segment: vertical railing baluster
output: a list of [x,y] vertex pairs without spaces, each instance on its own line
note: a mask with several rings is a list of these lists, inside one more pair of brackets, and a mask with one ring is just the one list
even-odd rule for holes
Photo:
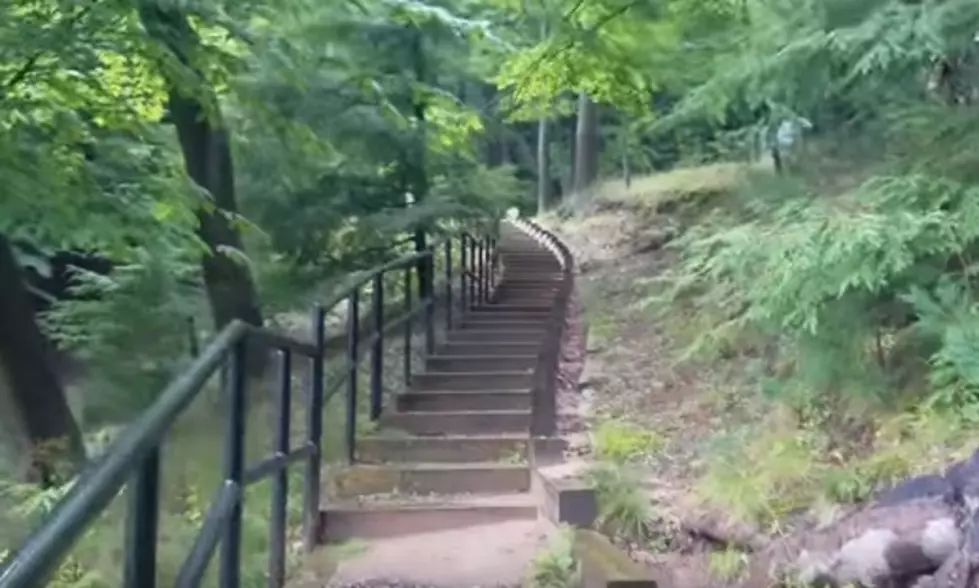
[[481,297],[484,302],[488,302],[489,294],[490,271],[489,262],[490,255],[489,238],[485,236],[482,240],[482,246],[481,251],[483,259],[482,258],[483,277],[481,285],[482,285],[482,293]]
[[[426,354],[430,355],[434,353],[435,342],[434,327],[435,304],[434,279],[430,279],[428,290],[426,293],[426,298],[422,303],[424,304],[425,324],[425,346]],[[435,258],[435,252],[433,248],[429,246],[425,259],[426,275],[433,277],[435,268],[434,262]]]
[[444,301],[445,315],[446,333],[451,330],[452,326],[453,310],[452,312],[453,302],[453,291],[452,280],[453,276],[452,267],[452,242],[451,238],[447,238],[445,242],[445,292],[446,300]]
[[469,305],[470,303],[469,309],[475,308],[478,304],[476,297],[476,283],[477,279],[476,258],[476,239],[469,237]]
[[[225,484],[231,484],[241,488],[244,464],[244,448],[247,372],[246,363],[246,342],[243,338],[236,343],[233,350],[231,374],[227,408],[228,422],[225,440]],[[240,567],[242,512],[242,501],[239,495],[228,517],[220,547],[219,584],[221,588],[238,588],[240,584]]]
[[124,571],[124,588],[153,588],[156,584],[156,558],[158,523],[159,517],[160,449],[157,445],[142,460],[136,473],[130,482],[127,490],[129,502],[128,506]]
[[475,241],[476,259],[476,299],[479,304],[483,304],[485,302],[483,299],[483,273],[484,269],[483,264],[483,242],[481,238]]
[[374,331],[371,355],[370,405],[370,419],[375,422],[381,415],[383,408],[382,396],[383,392],[383,341],[384,317],[383,273],[379,273],[373,280],[372,305],[373,309]]
[[[272,477],[271,500],[271,511],[269,527],[269,555],[267,584],[268,588],[282,588],[285,582],[286,533],[287,527],[288,471],[284,464]],[[277,403],[273,453],[277,456],[285,458],[290,452],[291,404],[291,352],[284,348],[280,353],[280,363],[277,384],[276,399]]]
[[412,266],[405,267],[404,278],[404,311],[406,319],[404,329],[403,362],[403,370],[404,382],[406,389],[411,383],[412,352],[411,348],[414,322],[412,314]]
[[306,552],[313,551],[318,541],[320,518],[319,507],[321,479],[322,432],[324,383],[325,339],[325,309],[317,304],[312,313],[312,333],[318,356],[312,358],[310,387],[306,398],[307,436],[306,444],[311,448],[312,453],[306,462],[303,501],[303,547]]
[[348,339],[347,354],[348,386],[346,424],[346,446],[348,462],[352,464],[356,459],[355,451],[356,439],[356,434],[358,378],[359,314],[359,289],[355,288],[348,297]]
[[460,238],[460,315],[464,315],[468,310],[467,282],[468,284],[467,243],[466,235],[462,234]]

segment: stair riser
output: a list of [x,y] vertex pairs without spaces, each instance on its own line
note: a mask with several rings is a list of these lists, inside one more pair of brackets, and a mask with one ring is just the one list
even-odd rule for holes
[[489,315],[501,314],[524,313],[543,314],[548,315],[553,311],[552,307],[547,305],[524,305],[502,304],[494,304],[496,305],[478,306],[470,311],[473,314],[480,315],[484,314]]
[[498,330],[521,331],[528,331],[543,330],[549,323],[549,321],[526,321],[516,322],[499,320],[493,321],[472,321],[466,320],[458,327],[464,330]]
[[431,357],[426,360],[426,367],[428,371],[439,372],[481,372],[504,371],[532,371],[537,364],[536,350],[527,356],[509,357],[494,357],[490,356],[476,357]]
[[419,470],[380,466],[363,467],[353,466],[350,470],[335,476],[333,492],[334,498],[343,500],[368,495],[396,493],[407,494],[481,494],[525,492],[530,490],[530,467],[502,467],[498,469],[437,469]]
[[478,356],[482,357],[495,356],[536,356],[540,348],[540,344],[488,344],[478,343],[472,344],[450,343],[442,346],[437,349],[437,353],[441,355],[457,357],[464,356]]
[[462,322],[468,323],[479,324],[501,321],[506,322],[539,322],[548,320],[552,315],[551,309],[547,309],[537,312],[497,312],[471,311],[464,316]]
[[363,463],[410,462],[444,463],[493,462],[520,459],[526,460],[528,452],[528,441],[504,438],[461,438],[417,437],[400,439],[368,438],[359,440],[357,445],[358,457]]
[[436,391],[443,390],[447,391],[492,390],[515,390],[528,389],[532,385],[533,373],[506,374],[420,373],[412,376],[411,389],[421,391]]
[[390,414],[384,417],[386,423],[411,435],[474,435],[500,433],[528,433],[531,421],[528,413],[510,414],[481,413],[477,412],[460,414],[418,413],[403,412]]
[[537,508],[533,506],[482,506],[465,508],[409,509],[398,511],[352,511],[327,510],[321,512],[322,542],[337,542],[355,538],[368,540],[386,538],[484,525],[510,520],[529,520],[537,517]]
[[440,412],[502,410],[528,410],[531,405],[531,398],[529,393],[514,394],[492,393],[467,393],[454,392],[445,394],[429,393],[410,393],[399,396],[398,401],[399,411],[421,411]]
[[483,343],[490,345],[499,343],[510,344],[540,344],[542,340],[542,333],[536,332],[488,331],[466,330],[452,330],[447,335],[447,341],[450,346],[453,342],[474,343]]

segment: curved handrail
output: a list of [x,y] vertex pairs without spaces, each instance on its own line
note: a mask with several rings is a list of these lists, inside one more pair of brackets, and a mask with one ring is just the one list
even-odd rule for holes
[[531,435],[537,437],[551,437],[557,433],[557,383],[564,335],[567,319],[570,298],[574,285],[574,259],[569,249],[556,235],[530,220],[516,218],[508,221],[551,252],[561,266],[562,276],[555,298],[544,342],[540,348],[532,392],[532,414]]
[[[354,459],[357,380],[352,374],[366,355],[358,352],[359,334],[358,298],[362,287],[373,282],[374,331],[368,338],[374,359],[383,352],[384,334],[394,326],[405,325],[408,346],[415,317],[423,310],[427,350],[434,348],[434,310],[436,302],[436,248],[444,250],[446,326],[451,327],[453,299],[453,239],[450,235],[425,250],[409,254],[356,276],[325,304],[316,306],[312,314],[312,342],[233,320],[167,386],[152,405],[131,423],[99,459],[88,466],[49,516],[0,567],[0,588],[28,588],[40,585],[80,537],[125,488],[129,499],[123,585],[127,588],[153,588],[156,584],[156,547],[160,501],[160,447],[171,428],[230,357],[224,481],[210,505],[203,524],[179,572],[177,586],[198,586],[215,552],[219,548],[221,586],[239,586],[242,503],[244,486],[272,477],[274,497],[270,528],[269,586],[283,586],[285,577],[287,467],[301,461],[305,464],[302,537],[305,549],[312,549],[319,537],[320,467],[324,394],[325,324],[326,310],[348,300],[348,358],[342,369],[348,378],[347,457]],[[278,350],[280,358],[274,452],[253,464],[245,464],[243,444],[246,408],[247,356],[254,351]],[[458,298],[464,308],[486,299],[493,285],[492,262],[495,239],[458,233],[460,265]],[[297,448],[290,444],[291,368],[294,354],[311,361],[312,370],[309,393],[305,395],[306,437]],[[384,275],[405,269],[405,316],[384,322]],[[371,373],[371,418],[381,416],[381,363],[373,362]],[[428,271],[430,291],[411,308],[411,271]],[[405,378],[410,377],[410,367],[406,365]]]

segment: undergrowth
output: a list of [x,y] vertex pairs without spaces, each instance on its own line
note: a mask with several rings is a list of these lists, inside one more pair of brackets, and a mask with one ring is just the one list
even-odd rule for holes
[[581,567],[574,554],[574,530],[566,525],[561,525],[555,534],[548,548],[537,554],[531,564],[531,570],[525,584],[526,588],[573,588],[580,585],[581,577]]
[[[643,220],[666,216],[682,219],[680,237],[667,245],[669,258],[676,260],[663,274],[646,280],[648,294],[639,302],[664,329],[675,366],[698,374],[699,380],[716,382],[711,409],[722,415],[720,428],[707,446],[696,495],[737,517],[775,531],[796,515],[825,506],[859,503],[909,475],[935,470],[969,453],[979,437],[970,431],[979,419],[979,308],[975,301],[976,252],[979,241],[979,194],[970,182],[922,169],[907,172],[879,166],[844,182],[816,181],[805,175],[778,177],[757,169],[730,165],[688,170],[637,180],[629,192],[613,186],[600,197],[607,204],[632,207]],[[619,462],[631,451],[617,447],[622,435],[599,443],[609,461]],[[606,463],[598,477],[616,480]],[[610,491],[616,505],[629,502]]]

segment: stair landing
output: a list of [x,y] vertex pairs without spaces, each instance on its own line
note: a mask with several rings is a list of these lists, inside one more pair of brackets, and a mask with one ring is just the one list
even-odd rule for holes
[[560,263],[552,253],[514,225],[504,225],[499,248],[503,272],[489,300],[463,314],[425,362],[426,371],[413,376],[411,386],[381,418],[381,433],[358,441],[358,463],[341,473],[331,471],[325,478],[331,489],[322,521],[327,541],[344,541],[357,548],[328,547],[324,552],[334,554],[332,579],[308,586],[429,586],[435,587],[520,586],[535,555],[547,544],[555,528],[540,512],[539,498],[531,492],[530,419],[530,386],[561,276]]

